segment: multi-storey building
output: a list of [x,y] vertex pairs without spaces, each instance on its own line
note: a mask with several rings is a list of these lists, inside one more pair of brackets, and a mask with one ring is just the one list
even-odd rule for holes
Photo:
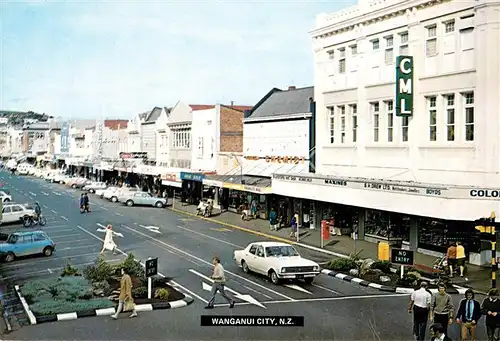
[[[337,13],[319,15],[312,36],[315,55],[315,95],[317,115],[316,175],[273,180],[273,188],[290,194],[299,193],[313,200],[328,202],[321,217],[358,230],[360,238],[375,240],[396,240],[420,249],[442,251],[449,241],[465,240],[473,262],[483,262],[478,257],[479,247],[471,221],[498,208],[500,163],[498,158],[500,114],[500,61],[492,51],[500,50],[499,3],[485,0],[473,1],[385,0],[381,1],[361,1],[355,6]],[[397,56],[410,56],[413,60],[405,58],[396,66]],[[401,92],[396,96],[396,84]]]
[[30,155],[35,155],[47,152],[49,148],[50,139],[49,134],[50,127],[48,122],[38,122],[34,123],[28,123],[24,124],[22,129],[23,133],[23,153]]

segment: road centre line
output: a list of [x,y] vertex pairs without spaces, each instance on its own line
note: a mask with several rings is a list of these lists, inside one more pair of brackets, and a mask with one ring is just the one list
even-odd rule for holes
[[64,216],[61,216],[62,219],[66,221],[68,221],[68,218]]
[[184,230],[188,231],[188,232],[203,236],[204,237],[218,241],[231,246],[243,249],[245,249],[245,247],[228,242],[211,236],[198,232],[188,228],[183,227],[178,225],[177,227]]
[[31,192],[29,192],[29,194],[35,197],[37,196],[35,193]]
[[[211,267],[213,266],[211,263],[198,257],[191,254],[171,245],[159,240],[154,239],[153,237],[122,224],[122,226],[134,232],[134,231],[138,234],[148,238],[151,240],[155,240],[158,243],[177,251],[182,254],[197,260]],[[268,291],[274,294],[279,296],[290,300],[294,300],[294,299],[279,292],[268,288],[265,286],[252,281],[245,278],[232,272],[225,270],[225,272],[234,276],[242,280],[252,284],[260,288]]]
[[105,206],[100,206],[101,209],[108,211],[108,208],[104,207]]
[[[305,299],[287,300],[262,301],[260,303],[265,304],[263,305],[269,304],[292,303],[300,303],[307,302],[311,303],[314,302],[337,301],[347,300],[364,299],[372,299],[390,297],[400,297],[409,296],[409,294],[388,294],[386,295],[382,294],[377,295],[355,296],[334,297]],[[228,307],[230,304],[215,304],[214,307]],[[252,305],[249,303],[237,303],[234,305]]]
[[114,213],[119,216],[125,216],[123,214],[116,212]]
[[42,206],[47,209],[49,209],[49,207],[47,205],[43,204]]
[[[176,282],[172,280],[168,281],[173,284],[175,286],[177,286],[189,294],[207,304],[208,304],[208,301],[190,290]],[[103,242],[105,240],[101,238],[93,233],[89,231],[88,231],[79,225],[77,225],[77,228],[95,238]],[[114,249],[119,252],[126,257],[129,255],[125,253],[125,252],[118,248]],[[166,276],[159,272],[158,271],[158,275],[164,278],[166,278]],[[145,266],[143,262],[138,262],[143,266]]]
[[51,212],[57,215],[57,212],[55,210],[51,210]]

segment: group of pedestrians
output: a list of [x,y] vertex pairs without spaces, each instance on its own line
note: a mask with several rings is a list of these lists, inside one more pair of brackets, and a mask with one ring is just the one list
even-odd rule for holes
[[469,340],[476,341],[476,329],[479,321],[483,315],[486,316],[485,321],[486,329],[488,337],[488,341],[500,341],[500,306],[499,293],[498,289],[491,289],[481,305],[475,298],[473,289],[468,289],[465,293],[465,297],[460,302],[457,311],[455,312],[452,297],[446,291],[446,287],[442,283],[438,285],[438,293],[433,295],[429,290],[427,282],[422,282],[420,288],[412,293],[408,308],[408,313],[413,314],[413,332],[417,341],[424,341],[428,322],[434,323],[430,326],[431,340],[436,341],[446,341],[451,340],[448,335],[448,327],[455,322],[460,326],[460,333],[461,341]]
[[80,211],[82,214],[86,212],[89,213],[90,213],[89,200],[87,193],[82,193],[80,199]]

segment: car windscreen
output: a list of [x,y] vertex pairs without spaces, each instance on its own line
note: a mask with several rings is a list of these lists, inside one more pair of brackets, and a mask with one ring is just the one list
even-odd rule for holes
[[9,235],[9,236],[7,240],[7,243],[14,244],[16,243],[19,237],[18,235],[13,234]]
[[299,256],[299,254],[295,248],[291,246],[271,246],[265,248],[267,256],[270,257],[284,257]]

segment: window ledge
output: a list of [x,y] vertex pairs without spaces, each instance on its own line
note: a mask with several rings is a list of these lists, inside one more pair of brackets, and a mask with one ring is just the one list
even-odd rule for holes
[[391,144],[393,143],[372,143],[364,146],[366,147],[364,148],[369,149],[405,149],[409,147],[408,145],[402,145],[397,143]]
[[359,147],[355,144],[349,143],[351,144],[339,144],[335,143],[333,144],[329,144],[322,147],[323,148],[327,149],[334,148],[347,148],[345,149],[352,148],[357,148]]
[[437,144],[430,143],[418,146],[419,149],[468,149],[470,150],[475,149],[475,145],[473,141],[469,142],[471,143],[443,143],[435,143]]

